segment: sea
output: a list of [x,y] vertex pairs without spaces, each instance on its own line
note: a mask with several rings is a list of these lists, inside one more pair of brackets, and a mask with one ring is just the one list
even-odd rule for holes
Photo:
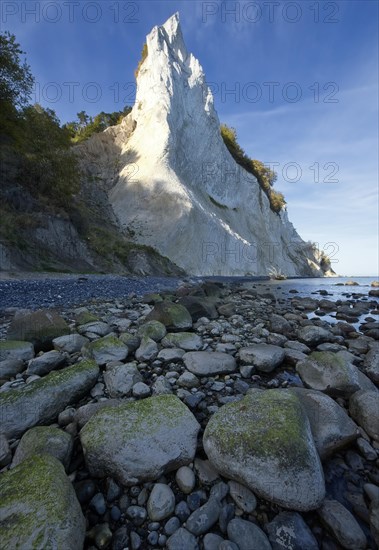
[[[357,323],[350,323],[359,331],[362,324],[370,317],[370,321],[379,322],[379,297],[368,296],[369,291],[373,289],[371,283],[379,280],[379,277],[372,277],[344,277],[322,278],[298,278],[282,280],[270,280],[252,281],[240,282],[244,287],[256,290],[260,293],[266,292],[274,295],[276,299],[280,299],[301,297],[303,298],[326,299],[335,302],[339,300],[344,302],[348,301],[352,304],[357,301],[369,302],[371,304],[369,312],[359,316]],[[336,318],[336,311],[332,311],[327,314],[319,317],[330,324],[334,324],[342,320]],[[318,318],[317,310],[308,314],[308,319]],[[345,284],[353,281],[356,285]]]

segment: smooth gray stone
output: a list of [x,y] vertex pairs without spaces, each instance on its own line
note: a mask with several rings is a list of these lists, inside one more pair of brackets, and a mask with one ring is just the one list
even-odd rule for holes
[[167,546],[168,550],[199,550],[199,546],[196,537],[184,528],[179,528],[167,541]]
[[292,550],[318,550],[319,548],[317,541],[312,532],[303,519],[301,515],[295,512],[281,512],[269,523],[267,525],[267,529],[270,542],[272,546],[273,550],[288,550],[289,548]]
[[168,485],[162,483],[158,483],[154,485],[147,503],[147,509],[149,517],[153,521],[160,521],[170,516],[174,512],[175,506],[175,496],[172,490]]
[[235,518],[229,522],[227,530],[229,539],[236,544],[240,550],[251,550],[256,548],[260,550],[272,550],[272,547],[266,535],[259,527],[251,522],[237,518]]
[[193,512],[187,520],[186,524],[186,528],[194,535],[198,536],[207,532],[211,529],[214,524],[218,521],[221,510],[221,506],[219,500],[215,498],[209,498],[211,499],[202,506]]

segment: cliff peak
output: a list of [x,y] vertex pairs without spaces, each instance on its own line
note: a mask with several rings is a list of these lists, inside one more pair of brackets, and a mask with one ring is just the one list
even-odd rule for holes
[[[163,25],[154,27],[146,38],[147,54],[138,71],[136,101],[132,111],[121,125],[111,128],[104,139],[112,141],[120,150],[119,158],[113,160],[120,168],[118,175],[108,182],[110,203],[121,227],[142,244],[151,245],[187,272],[196,275],[267,275],[273,268],[289,276],[323,275],[318,262],[309,246],[302,240],[289,221],[285,210],[275,214],[270,208],[269,200],[254,176],[237,164],[226,147],[220,133],[220,122],[215,109],[213,98],[200,63],[186,48],[180,24],[179,14],[175,13]],[[125,127],[133,129],[125,133]]]

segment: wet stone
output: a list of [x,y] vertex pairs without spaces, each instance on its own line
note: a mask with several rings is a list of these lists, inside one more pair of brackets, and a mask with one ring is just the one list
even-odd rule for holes
[[102,493],[97,493],[91,500],[89,504],[89,507],[100,516],[102,516],[106,511],[106,503],[104,497]]
[[126,516],[131,520],[134,525],[139,526],[143,524],[147,517],[147,512],[145,508],[137,506],[129,506],[126,511]]

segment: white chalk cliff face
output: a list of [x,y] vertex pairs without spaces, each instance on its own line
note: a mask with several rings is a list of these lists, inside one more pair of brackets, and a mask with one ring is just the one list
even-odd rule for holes
[[194,275],[267,275],[273,267],[288,276],[323,275],[315,257],[293,228],[284,209],[279,215],[271,211],[268,199],[253,176],[237,165],[224,144],[220,132],[220,122],[214,107],[213,98],[198,60],[186,50],[177,13],[162,26],[155,27],[147,37],[148,55],[138,73],[136,102],[132,111],[121,125],[109,129],[89,147],[98,159],[102,154],[109,166],[117,166],[117,173],[111,176],[112,170],[105,170],[108,179],[109,199],[121,227],[135,235],[136,241],[152,246],[187,272]]

